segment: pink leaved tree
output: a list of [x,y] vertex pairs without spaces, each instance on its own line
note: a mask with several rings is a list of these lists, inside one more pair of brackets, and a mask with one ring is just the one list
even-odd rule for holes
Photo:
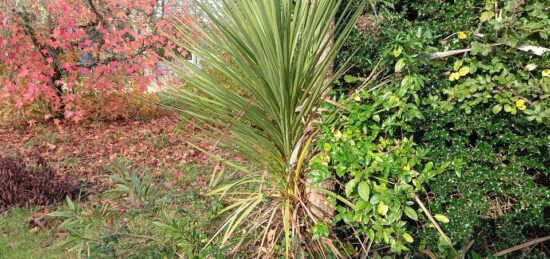
[[108,96],[114,93],[131,93],[137,91],[145,91],[152,81],[161,74],[160,61],[168,52],[186,52],[172,45],[166,36],[174,31],[170,23],[167,19],[168,13],[184,13],[185,1],[175,0],[0,0],[0,68],[0,101],[9,100],[17,109],[36,101],[46,102],[49,108],[45,117],[56,117],[78,122],[87,116],[88,108],[81,104],[84,95]]

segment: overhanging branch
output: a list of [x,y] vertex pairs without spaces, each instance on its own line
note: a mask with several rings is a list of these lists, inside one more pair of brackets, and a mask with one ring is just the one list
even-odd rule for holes
[[[469,52],[473,49],[471,48],[465,48],[467,49],[449,50],[450,51],[437,52],[429,54],[429,59],[438,59],[461,54]],[[545,54],[546,52],[550,52],[550,49],[542,47],[531,45],[522,44],[522,45],[517,46],[516,48],[522,51],[529,52],[531,52],[536,55],[541,56]],[[499,46],[505,44],[501,43],[494,43],[496,44],[491,44],[491,47]]]

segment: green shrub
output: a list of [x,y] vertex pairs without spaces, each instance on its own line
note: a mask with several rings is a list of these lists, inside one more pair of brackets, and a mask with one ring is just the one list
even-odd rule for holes
[[425,221],[414,198],[415,193],[421,193],[425,183],[445,170],[451,163],[445,162],[436,164],[425,159],[429,149],[417,145],[404,126],[411,121],[423,118],[415,104],[404,102],[401,96],[389,92],[385,94],[372,96],[363,90],[352,102],[344,102],[347,108],[336,120],[332,119],[333,111],[324,116],[323,133],[322,137],[317,143],[322,152],[313,160],[309,182],[320,184],[328,179],[336,179],[343,185],[339,192],[350,201],[345,204],[337,204],[334,224],[342,222],[347,232],[364,235],[377,244],[389,244],[392,252],[409,251],[408,245],[414,242],[412,235],[414,221]]
[[[550,136],[550,73],[549,54],[526,51],[526,46],[533,48],[547,47],[550,24],[547,1],[496,1],[420,1],[392,0],[386,1],[372,1],[373,10],[361,18],[340,55],[341,61],[356,52],[352,68],[342,82],[343,89],[352,89],[361,84],[361,76],[369,74],[380,58],[380,79],[368,85],[355,102],[341,101],[345,109],[338,108],[340,114],[335,120],[331,114],[324,117],[322,136],[318,143],[321,153],[313,167],[316,173],[311,181],[319,182],[333,178],[342,184],[336,190],[354,205],[354,209],[342,202],[338,204],[338,212],[334,220],[341,231],[352,237],[356,232],[373,239],[378,246],[389,244],[393,251],[411,249],[418,252],[427,248],[441,257],[451,257],[456,251],[450,248],[431,224],[418,212],[418,223],[405,216],[407,205],[417,210],[410,196],[415,192],[434,214],[444,214],[451,220],[446,224],[440,224],[451,240],[454,248],[459,249],[474,241],[472,250],[483,256],[550,234],[548,225],[549,193],[548,185]],[[387,217],[378,216],[371,197],[375,194],[384,194],[388,208]],[[365,181],[369,187],[369,204],[357,214],[358,204],[362,199],[356,186]],[[545,257],[544,247],[536,246],[528,254],[533,257]],[[406,244],[405,232],[410,234],[415,243]],[[387,84],[374,91],[367,90],[382,82]],[[392,182],[387,189],[379,187],[383,181]],[[449,50],[463,50],[457,55],[447,55]],[[508,255],[513,257],[522,255],[521,251]]]
[[[433,211],[444,211],[452,221],[443,227],[445,231],[456,244],[463,245],[473,240],[475,250],[497,251],[526,242],[531,238],[545,236],[550,232],[546,211],[550,204],[550,193],[547,180],[550,160],[547,135],[549,131],[534,130],[532,123],[523,118],[506,115],[496,116],[490,112],[486,105],[486,109],[473,110],[470,115],[458,110],[437,116],[428,117],[427,121],[417,127],[423,129],[422,141],[431,147],[430,158],[436,161],[454,161],[457,167],[455,172],[447,172],[436,177],[429,187],[431,200],[430,205]],[[419,234],[427,245],[437,244],[437,235],[433,229],[419,229]],[[438,114],[433,111],[426,111],[426,114]]]

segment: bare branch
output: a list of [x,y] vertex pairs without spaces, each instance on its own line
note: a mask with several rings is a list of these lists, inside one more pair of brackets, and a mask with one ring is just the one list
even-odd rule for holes
[[529,247],[530,246],[550,240],[550,236],[545,236],[547,237],[538,238],[527,242],[520,245],[515,246],[501,251],[495,254],[497,256],[503,256],[512,252]]
[[[472,48],[466,48],[468,49],[448,50],[450,51],[437,52],[429,54],[429,59],[438,59],[461,54],[472,51]],[[530,45],[521,44],[516,48],[522,51],[529,52],[533,52],[533,54],[540,56],[544,55],[546,52],[550,52],[550,49],[542,47]],[[501,43],[495,43],[490,45],[492,46],[491,47],[499,46],[505,44]]]
[[142,45],[140,48],[130,55],[126,56],[122,55],[116,56],[111,56],[102,60],[97,60],[94,62],[88,63],[81,65],[81,67],[90,68],[96,67],[98,65],[105,65],[109,63],[117,61],[121,62],[129,60],[137,57],[141,55],[148,50],[151,49],[151,46]]

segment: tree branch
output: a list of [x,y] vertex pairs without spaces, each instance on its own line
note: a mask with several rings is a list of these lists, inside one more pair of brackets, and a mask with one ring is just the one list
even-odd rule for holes
[[[444,58],[450,56],[457,55],[468,52],[472,50],[472,48],[466,48],[468,49],[448,50],[450,51],[437,52],[429,54],[429,59],[435,59]],[[540,56],[544,55],[546,52],[550,52],[550,49],[542,47],[530,45],[522,44],[516,47],[516,48],[522,51],[529,52],[529,51],[533,52],[533,54]],[[505,44],[501,43],[495,43],[490,45],[492,46],[491,47],[499,46]]]
[[27,34],[31,39],[31,41],[35,47],[39,49],[40,54],[45,58],[47,57],[45,53],[41,51],[45,49],[45,46],[39,42],[38,37],[37,39],[36,33],[34,29],[31,25],[31,21],[29,16],[27,12],[21,11],[15,11],[16,16],[17,16],[23,20],[22,24],[26,35]]
[[86,24],[80,25],[79,24],[78,28],[85,29],[85,30],[88,29],[92,28],[98,25],[99,24],[99,20],[95,20],[93,21],[92,21]]
[[141,55],[146,51],[153,47],[151,46],[142,45],[140,48],[130,55],[128,56],[122,56],[124,55],[116,56],[111,56],[102,60],[97,60],[93,62],[84,64],[79,66],[84,67],[90,69],[97,66],[98,65],[105,65],[112,62],[118,61],[120,62],[128,60],[135,58],[140,55]]
[[105,25],[107,24],[105,19],[104,18],[99,12],[94,3],[93,0],[88,0],[88,2],[90,9],[96,16],[99,22],[97,23],[103,23],[101,24]]

